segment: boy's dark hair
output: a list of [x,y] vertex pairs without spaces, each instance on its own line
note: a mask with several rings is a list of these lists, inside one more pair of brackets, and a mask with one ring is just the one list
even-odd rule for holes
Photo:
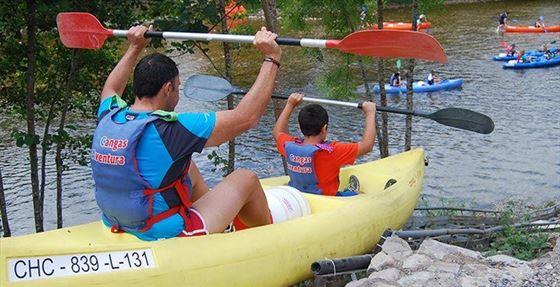
[[324,125],[328,124],[328,114],[326,110],[321,106],[317,104],[311,104],[302,108],[298,116],[298,120],[300,128],[302,132],[305,136],[312,136],[320,134],[321,130]]
[[133,79],[133,94],[140,99],[144,97],[150,98],[155,96],[164,84],[174,79],[179,73],[175,62],[165,55],[157,53],[144,56],[135,67]]

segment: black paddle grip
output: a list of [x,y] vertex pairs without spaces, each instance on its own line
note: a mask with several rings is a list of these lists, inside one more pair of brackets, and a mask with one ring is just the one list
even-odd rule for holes
[[280,38],[276,38],[276,42],[280,45],[297,46],[301,46],[301,39],[291,38],[282,38],[278,37]]
[[144,35],[145,38],[163,38],[163,32],[155,31],[146,31]]

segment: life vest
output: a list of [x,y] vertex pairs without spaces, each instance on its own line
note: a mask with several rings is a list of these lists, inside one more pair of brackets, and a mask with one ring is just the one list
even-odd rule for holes
[[[112,110],[100,120],[94,134],[91,152],[91,163],[95,185],[95,194],[96,200],[105,217],[112,225],[112,232],[130,231],[143,232],[149,229],[156,223],[175,214],[180,214],[186,223],[186,213],[191,205],[190,196],[190,181],[188,177],[188,170],[191,160],[187,161],[180,177],[168,185],[157,189],[152,188],[142,177],[139,172],[136,160],[136,147],[146,126],[161,117],[152,112],[147,118],[137,119],[131,114],[126,115],[127,120],[123,123],[118,123],[112,118],[124,108],[118,108]],[[175,193],[179,199],[176,205],[165,211],[157,214],[153,214],[153,196],[158,193],[169,193]]]
[[[400,85],[400,79],[394,74],[392,74],[389,80],[389,85],[392,86],[396,87]],[[393,84],[396,79],[398,82],[398,84],[396,85]]]
[[286,142],[285,145],[286,158],[288,173],[290,180],[289,185],[303,192],[315,194],[323,194],[323,191],[318,186],[318,179],[314,165],[314,156],[317,151],[324,150],[331,153],[334,149],[326,143],[313,145],[304,144],[300,138],[295,141]]

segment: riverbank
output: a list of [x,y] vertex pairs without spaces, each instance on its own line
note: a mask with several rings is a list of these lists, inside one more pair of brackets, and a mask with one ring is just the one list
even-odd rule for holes
[[459,247],[442,243],[431,239],[425,240],[417,251],[413,251],[406,241],[396,236],[389,237],[382,246],[382,251],[374,256],[367,271],[369,277],[348,283],[346,287],[385,286],[503,286],[560,286],[560,233],[551,234],[552,250],[545,255],[532,261],[525,261],[506,255],[483,256],[482,253]]

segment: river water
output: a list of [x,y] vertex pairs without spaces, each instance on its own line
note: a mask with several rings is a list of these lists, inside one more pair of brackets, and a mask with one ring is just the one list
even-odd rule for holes
[[[431,32],[442,44],[450,61],[445,65],[423,62],[418,63],[415,77],[424,77],[430,69],[435,69],[446,78],[464,78],[462,90],[414,95],[415,110],[432,112],[445,107],[459,107],[474,110],[490,116],[495,121],[495,131],[488,136],[446,127],[426,119],[414,118],[412,146],[425,148],[430,163],[426,173],[423,199],[435,205],[441,202],[486,207],[509,200],[515,200],[537,204],[560,198],[560,67],[522,71],[503,70],[500,63],[491,61],[491,57],[501,51],[500,42],[507,41],[525,49],[535,49],[547,42],[560,39],[560,33],[507,35],[500,37],[495,32],[497,14],[506,8],[519,25],[527,25],[542,15],[548,23],[560,23],[560,1],[508,1],[472,4],[460,4],[448,5],[443,13],[428,16],[434,27]],[[6,191],[7,208],[13,234],[26,234],[34,231],[27,151],[16,147],[8,138],[12,127],[5,117],[0,116],[0,151],[3,159],[0,163]],[[258,127],[238,138],[236,167],[254,170],[261,177],[281,175],[283,171],[271,135],[274,118],[270,107]],[[64,226],[89,222],[99,219],[99,212],[93,197],[93,184],[89,168],[72,164],[64,176]],[[320,64],[294,48],[285,48],[282,71],[277,87],[279,95],[302,90],[307,96],[323,97],[314,84],[321,70]],[[344,141],[359,140],[363,122],[363,114],[350,108],[328,107],[330,117],[329,138]],[[260,57],[254,50],[242,50],[235,53],[237,85],[248,86],[256,75]],[[56,227],[54,160],[49,160],[45,204],[45,229],[51,229]],[[202,54],[177,58],[182,78],[196,73],[212,71]],[[390,150],[393,155],[403,150],[404,140],[404,116],[390,115]],[[195,160],[210,183],[215,184],[222,176],[207,158],[210,150],[196,156]],[[221,110],[225,104],[196,102],[182,98],[176,111]],[[409,10],[397,9],[386,12],[386,19],[407,21]],[[404,108],[406,100],[404,96],[389,96],[390,106]],[[358,161],[362,162],[379,158],[377,145],[374,151]],[[224,144],[218,151],[225,156],[227,148]],[[84,129],[89,131],[95,123],[88,123]],[[368,99],[364,94],[355,100]],[[296,132],[296,124],[292,122],[292,131]],[[375,76],[374,67],[370,73]]]

